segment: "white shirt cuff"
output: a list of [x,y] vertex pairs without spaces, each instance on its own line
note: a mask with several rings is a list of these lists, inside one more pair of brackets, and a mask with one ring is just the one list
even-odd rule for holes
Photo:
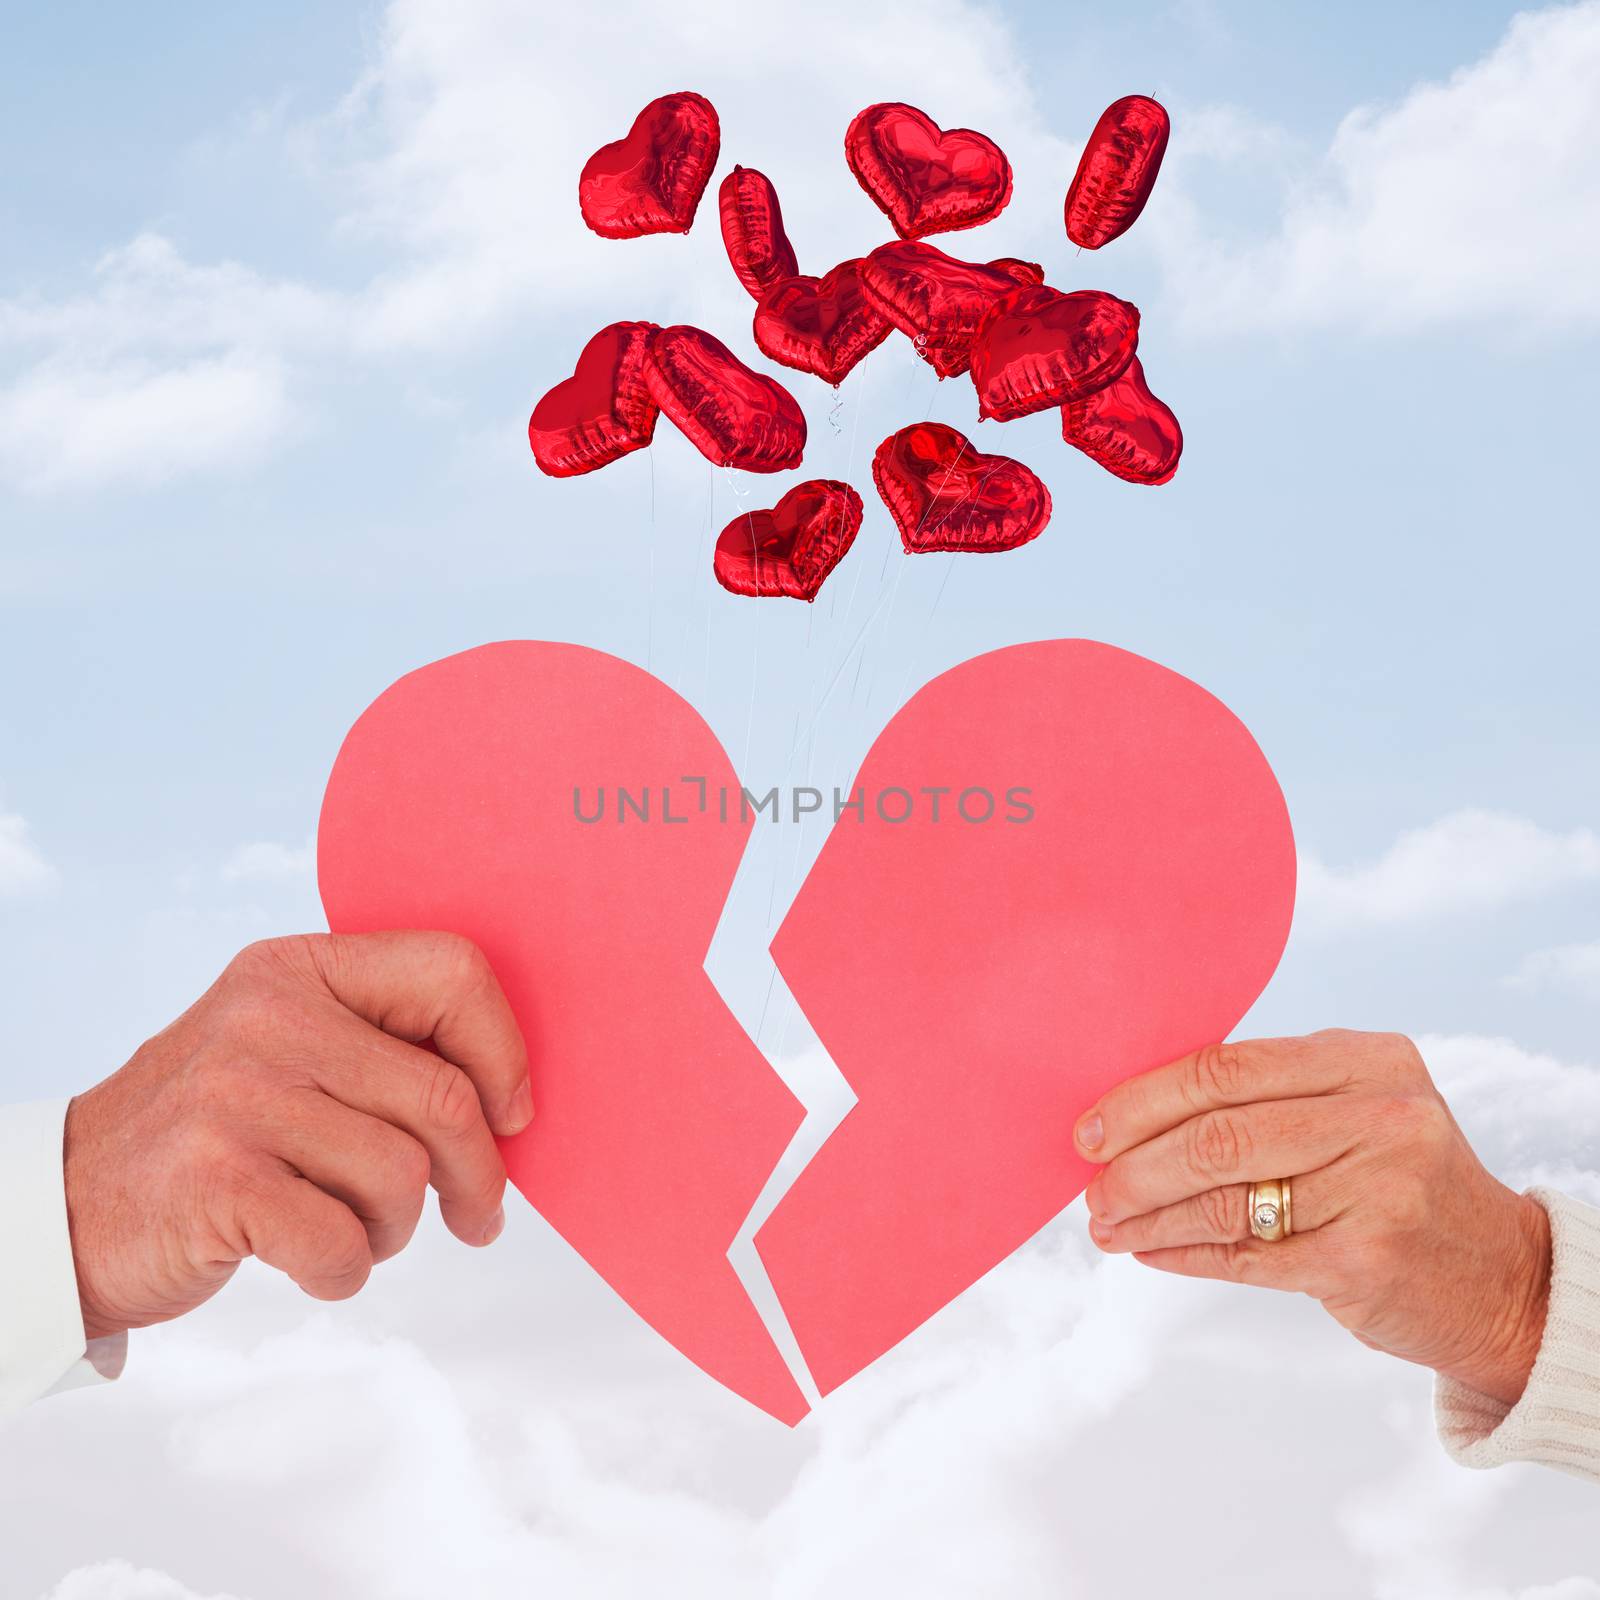
[[63,1165],[63,1134],[68,1101],[0,1108],[0,1417],[46,1394],[119,1377],[126,1356],[126,1335],[86,1341],[67,1218]]

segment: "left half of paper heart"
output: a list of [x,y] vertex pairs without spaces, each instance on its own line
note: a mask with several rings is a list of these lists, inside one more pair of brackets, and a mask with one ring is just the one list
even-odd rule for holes
[[537,1115],[527,1132],[501,1143],[511,1180],[527,1199],[649,1325],[718,1382],[791,1426],[809,1407],[728,1259],[728,1250],[802,1119],[804,1111],[727,1008],[704,969],[704,960],[749,832],[733,767],[711,730],[688,703],[647,672],[594,649],[554,643],[506,641],[453,656],[403,677],[376,700],[346,736],[328,784],[318,834],[319,883],[330,926],[336,933],[398,928],[447,930],[472,938],[492,962],[528,1043]]

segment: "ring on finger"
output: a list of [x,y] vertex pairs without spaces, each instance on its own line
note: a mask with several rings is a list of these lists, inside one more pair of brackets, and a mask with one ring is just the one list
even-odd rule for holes
[[1291,1179],[1287,1178],[1263,1180],[1250,1184],[1247,1196],[1247,1215],[1251,1235],[1265,1242],[1277,1242],[1292,1235],[1292,1198]]

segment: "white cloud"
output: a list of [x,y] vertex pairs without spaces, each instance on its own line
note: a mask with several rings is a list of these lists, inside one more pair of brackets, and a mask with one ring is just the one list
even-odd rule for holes
[[1451,813],[1426,826],[1404,832],[1375,863],[1345,868],[1330,867],[1311,851],[1301,852],[1297,912],[1309,926],[1353,926],[1403,923],[1462,912],[1488,910],[1600,878],[1600,836],[1587,827],[1559,833],[1517,816],[1470,809]]
[[315,846],[312,841],[297,847],[271,841],[257,841],[242,845],[231,854],[221,867],[221,877],[226,882],[300,880],[311,876],[315,869]]
[[[136,1337],[128,1373],[118,1386],[43,1402],[15,1421],[0,1459],[0,1494],[19,1531],[7,1553],[20,1572],[55,1575],[93,1548],[154,1550],[162,1564],[249,1594],[507,1600],[532,1594],[797,1599],[912,1593],[942,1600],[983,1592],[1039,1600],[1111,1590],[1217,1600],[1256,1590],[1306,1592],[1291,1576],[1316,1571],[1324,1594],[1508,1598],[1535,1580],[1578,1569],[1592,1538],[1592,1489],[1548,1474],[1462,1474],[1431,1439],[1425,1374],[1362,1350],[1307,1300],[1182,1281],[1099,1256],[1085,1240],[1079,1207],[791,1433],[724,1394],[657,1343],[543,1228],[516,1207],[505,1239],[489,1253],[460,1251],[431,1220],[411,1252],[385,1267],[353,1305],[304,1315],[294,1290],[254,1267],[202,1314]],[[1272,1518],[1240,1518],[1239,1506],[1272,1499]],[[1436,1592],[1405,1587],[1421,1573],[1440,1578]],[[1293,1460],[1293,1494],[1284,1495],[1283,1461]],[[61,1600],[124,1600],[91,1590]],[[159,1588],[149,1600],[190,1600]]]
[[[1176,181],[1145,222],[1161,248],[1178,308],[1194,330],[1243,325],[1343,324],[1379,330],[1471,321],[1526,330],[1600,327],[1600,95],[1600,3],[1591,0],[1519,14],[1493,49],[1443,82],[1419,83],[1395,105],[1359,107],[1344,119],[1324,155],[1291,171],[1280,222],[1267,238],[1241,244],[1216,235]],[[1175,181],[1190,158],[1256,159],[1261,142],[1186,148],[1187,131],[1180,125],[1173,143]]]
[[261,458],[284,431],[290,418],[282,370],[274,359],[253,360],[238,352],[162,368],[142,360],[97,368],[59,363],[36,367],[0,395],[0,478],[31,494],[97,489],[112,483],[151,487],[189,473],[234,466]]
[[343,307],[335,297],[289,280],[272,280],[231,261],[202,267],[188,262],[171,239],[147,231],[101,257],[92,270],[89,291],[52,300],[32,294],[0,302],[0,349],[47,349],[124,359],[154,348],[192,355],[220,350],[273,349],[326,342],[338,335]]
[[34,495],[95,491],[113,485],[151,488],[183,476],[247,465],[262,458],[292,432],[291,371],[297,354],[326,343],[340,326],[334,299],[297,284],[270,281],[235,263],[196,268],[162,235],[142,234],[97,262],[88,292],[53,300],[28,295],[0,303],[0,358],[11,355],[15,371],[0,387],[0,481]]
[[1434,1078],[1481,1159],[1505,1181],[1521,1188],[1540,1182],[1576,1193],[1595,1204],[1600,1199],[1600,1066],[1567,1062],[1501,1038],[1467,1035],[1423,1035],[1416,1041]]
[[0,813],[0,897],[36,892],[51,887],[57,880],[56,871],[31,841],[27,822],[21,815]]
[[1586,998],[1600,998],[1600,941],[1552,947],[1531,952],[1506,979],[1508,986],[1528,992],[1564,991]]
[[236,1600],[235,1596],[219,1594],[203,1597],[168,1575],[145,1568],[136,1568],[124,1561],[112,1561],[78,1569],[62,1579],[43,1600]]

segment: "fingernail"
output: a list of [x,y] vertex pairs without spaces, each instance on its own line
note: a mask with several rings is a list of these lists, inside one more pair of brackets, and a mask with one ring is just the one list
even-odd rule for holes
[[518,1086],[507,1107],[508,1131],[513,1134],[521,1132],[532,1121],[534,1114],[533,1098],[530,1084],[525,1081]]
[[1102,1119],[1098,1113],[1091,1113],[1082,1120],[1078,1127],[1076,1137],[1080,1148],[1086,1151],[1095,1151],[1102,1145],[1104,1137]]
[[482,1236],[481,1243],[486,1246],[493,1243],[500,1235],[505,1225],[505,1213],[502,1206],[496,1212],[485,1228]]
[[1098,1245],[1104,1246],[1110,1241],[1113,1231],[1111,1225],[1098,1219],[1091,1219],[1089,1226],[1089,1231],[1092,1238]]

